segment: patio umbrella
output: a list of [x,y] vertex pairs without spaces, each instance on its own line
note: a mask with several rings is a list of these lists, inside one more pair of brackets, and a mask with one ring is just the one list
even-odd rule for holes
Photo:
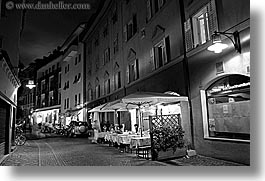
[[188,101],[188,97],[179,96],[178,94],[170,92],[171,93],[167,93],[147,92],[137,92],[132,94],[131,94],[121,99],[108,103],[103,109],[115,110],[119,111],[131,109],[139,109],[139,120],[141,131],[141,137],[142,135],[142,108],[147,107],[149,107],[153,105],[171,103],[183,101]]

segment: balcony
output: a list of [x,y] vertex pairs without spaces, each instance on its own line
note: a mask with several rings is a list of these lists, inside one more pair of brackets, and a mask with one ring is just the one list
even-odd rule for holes
[[66,54],[65,52],[63,56],[63,61],[68,62],[71,58],[76,56],[78,48],[77,45],[71,45],[67,51],[66,50]]

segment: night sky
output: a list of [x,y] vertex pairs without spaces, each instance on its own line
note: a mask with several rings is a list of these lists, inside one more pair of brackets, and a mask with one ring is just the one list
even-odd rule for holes
[[[82,2],[86,3],[90,3],[92,7],[91,10],[27,10],[26,12],[24,30],[21,38],[20,47],[20,59],[24,65],[28,65],[31,61],[32,62],[37,58],[42,58],[43,56],[47,56],[58,46],[62,45],[65,40],[81,22],[85,22],[88,21],[90,16],[96,11],[98,4],[99,0],[64,0],[65,3],[70,2],[75,2],[80,3]],[[41,0],[41,2],[49,2],[49,0]],[[51,2],[57,2],[63,0],[55,0]],[[36,0],[32,0],[32,2],[36,2]]]

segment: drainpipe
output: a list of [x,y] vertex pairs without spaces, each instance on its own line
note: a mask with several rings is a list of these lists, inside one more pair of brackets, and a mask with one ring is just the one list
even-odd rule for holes
[[193,118],[192,107],[191,96],[190,85],[189,68],[187,54],[185,36],[185,30],[184,26],[185,20],[185,8],[183,0],[177,0],[177,3],[179,3],[181,20],[182,37],[183,43],[183,53],[184,59],[183,57],[183,62],[184,78],[186,95],[188,96],[189,108],[190,108],[189,113],[190,111],[190,117],[191,135],[192,148],[194,149],[194,129]]

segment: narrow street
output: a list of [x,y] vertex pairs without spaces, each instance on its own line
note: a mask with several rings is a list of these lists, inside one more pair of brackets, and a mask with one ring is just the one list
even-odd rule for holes
[[24,146],[18,146],[16,150],[0,165],[5,166],[165,166],[166,164],[145,159],[137,158],[134,153],[121,153],[117,148],[111,147],[105,144],[90,144],[87,138],[70,138],[58,137],[56,138],[51,138],[35,140],[28,140]]

